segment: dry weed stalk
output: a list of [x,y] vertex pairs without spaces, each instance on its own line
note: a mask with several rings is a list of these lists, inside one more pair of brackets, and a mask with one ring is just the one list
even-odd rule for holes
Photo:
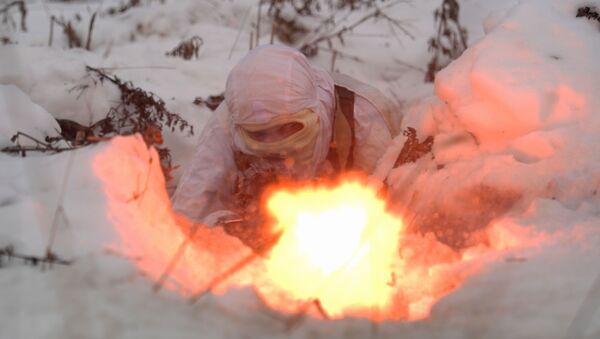
[[141,0],[129,0],[128,2],[120,4],[119,6],[110,7],[106,10],[106,14],[111,15],[111,16],[124,13],[131,9],[140,5],[141,4]]
[[[407,0],[390,1],[382,0],[339,0],[335,1],[313,0],[292,1],[288,0],[270,0],[267,13],[272,20],[272,37],[277,36],[279,40],[289,45],[297,45],[299,50],[309,57],[313,57],[320,51],[326,51],[332,54],[332,70],[335,66],[335,62],[338,57],[345,57],[346,53],[335,47],[334,42],[339,42],[340,46],[345,46],[345,36],[361,25],[372,20],[384,20],[388,22],[394,33],[398,30],[410,38],[414,38],[402,21],[391,17],[386,13],[390,8],[398,4],[407,2]],[[311,30],[298,20],[302,17],[321,18],[320,23]],[[356,10],[366,9],[370,11],[353,22],[346,23]],[[290,18],[290,12],[296,13]]]
[[409,126],[403,133],[407,138],[399,155],[393,167],[397,167],[407,163],[414,162],[416,161],[425,155],[431,152],[434,141],[434,139],[432,136],[428,136],[423,142],[419,142],[415,129]]
[[589,20],[594,20],[600,23],[600,13],[599,13],[597,8],[588,6],[586,6],[578,8],[576,16],[577,18],[581,17],[585,17]]
[[199,106],[203,105],[207,106],[210,110],[215,111],[222,102],[223,102],[224,98],[224,93],[221,93],[221,94],[209,96],[206,100],[201,97],[196,97],[193,102],[194,104]]
[[187,135],[193,135],[193,127],[187,121],[177,114],[168,111],[164,101],[154,93],[145,91],[129,81],[123,81],[116,76],[108,74],[102,70],[88,66],[86,68],[89,73],[95,75],[101,83],[107,81],[118,87],[121,93],[120,102],[109,110],[106,118],[108,122],[102,125],[105,127],[98,136],[127,135],[138,133],[142,135],[147,146],[155,146],[161,160],[161,165],[168,180],[169,173],[176,168],[172,164],[172,159],[169,149],[165,147],[157,147],[163,143],[162,132],[163,127],[169,128],[173,132],[178,129],[181,133],[187,131]]
[[88,29],[88,34],[87,36],[85,49],[88,50],[90,50],[91,40],[93,29],[97,14],[97,12],[94,12],[91,17],[89,22]]
[[54,23],[62,27],[63,31],[67,39],[69,49],[70,48],[78,48],[82,47],[81,39],[77,32],[74,29],[72,24],[70,20],[66,20],[66,22],[64,18],[58,18],[54,16],[51,16],[50,21],[49,41],[48,46],[52,46],[53,41]]
[[[45,142],[39,140],[25,133],[21,132],[17,132],[16,134],[11,137],[11,142],[15,143],[15,146],[10,146],[2,148],[0,152],[12,154],[19,154],[23,157],[27,156],[27,152],[47,152],[52,154],[75,149],[75,147],[64,147],[56,145],[57,138],[52,138],[46,137]],[[19,142],[20,138],[25,138],[36,143],[34,146],[22,146]]]
[[7,36],[4,36],[0,37],[0,43],[3,45],[9,45],[16,44],[16,42],[10,39],[11,38]]
[[[334,40],[338,40],[342,46],[345,44],[344,37],[345,34],[350,32],[362,24],[370,20],[383,19],[389,22],[392,26],[397,28],[409,37],[414,38],[410,32],[406,29],[401,21],[393,18],[385,14],[384,10],[389,7],[389,5],[384,8],[380,8],[376,7],[372,12],[367,14],[351,24],[340,27],[333,26],[335,27],[333,29],[316,36],[315,38],[310,41],[303,44],[300,48],[302,50],[307,50],[311,49],[311,46],[315,46],[322,42],[326,42],[331,49],[333,39]],[[326,26],[332,19],[329,18],[323,22]]]
[[17,8],[21,16],[20,27],[23,32],[27,32],[26,22],[27,10],[26,6],[25,1],[12,1],[4,6],[4,7],[0,9],[0,12],[3,16],[3,23],[14,22],[10,13],[10,9],[14,7]]
[[203,39],[198,36],[193,36],[193,37],[182,41],[172,50],[165,53],[166,56],[176,57],[180,57],[186,60],[190,60],[193,57],[198,59],[199,48],[203,45]]
[[433,82],[435,77],[436,73],[447,65],[453,60],[457,59],[467,48],[467,33],[466,29],[462,27],[459,21],[459,13],[460,7],[457,0],[444,0],[440,8],[436,9],[434,13],[434,17],[437,24],[437,31],[435,36],[428,41],[429,47],[429,51],[434,53],[429,63],[425,78],[425,82]]
[[[82,38],[76,30],[75,30],[73,22],[71,20],[67,20],[62,17],[58,18],[53,15],[50,19],[50,25],[48,46],[52,46],[53,40],[54,26],[55,24],[62,27],[64,33],[68,43],[68,48],[80,48],[84,47]],[[91,40],[93,30],[95,22],[97,16],[97,12],[94,12],[90,17],[88,28],[88,32],[85,45],[85,49],[90,50]],[[81,21],[81,17],[77,14],[75,17],[75,21]]]
[[[0,151],[7,153],[16,153],[24,156],[31,151],[56,153],[107,140],[116,135],[131,135],[136,133],[140,134],[148,147],[154,146],[161,160],[161,166],[166,179],[170,180],[170,173],[178,167],[172,165],[172,157],[168,148],[158,146],[163,144],[162,127],[168,128],[173,132],[177,130],[193,135],[193,127],[185,120],[178,115],[167,110],[165,102],[153,93],[145,91],[128,81],[123,81],[117,77],[106,73],[103,70],[87,66],[87,71],[91,74],[96,76],[94,83],[110,82],[120,90],[121,95],[119,103],[110,109],[106,117],[89,126],[85,126],[69,119],[56,119],[61,129],[61,137],[46,137],[44,142],[21,132],[16,133],[11,140],[16,146],[6,147]],[[34,146],[23,146],[19,144],[19,138],[26,138],[36,143]],[[90,87],[86,85],[74,88],[83,91]],[[66,142],[69,147],[62,146],[61,142]]]
[[72,264],[72,261],[59,258],[59,257],[51,253],[47,253],[44,257],[31,255],[22,254],[15,251],[14,247],[11,245],[5,246],[7,247],[0,248],[0,268],[4,267],[5,263],[11,263],[14,259],[20,260],[26,265],[36,266],[40,265],[44,269],[46,266],[51,267],[53,264],[68,265]]

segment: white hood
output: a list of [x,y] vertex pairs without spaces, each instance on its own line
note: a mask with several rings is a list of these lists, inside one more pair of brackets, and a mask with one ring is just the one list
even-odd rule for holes
[[230,114],[230,131],[234,146],[241,151],[251,153],[247,148],[236,126],[240,124],[264,124],[276,117],[283,115],[291,115],[296,112],[309,108],[319,116],[320,132],[317,138],[313,155],[313,175],[318,167],[326,158],[329,148],[332,132],[332,123],[335,104],[334,83],[332,78],[326,71],[310,65],[305,56],[298,51],[291,48],[282,46],[266,45],[254,49],[235,66],[228,77],[225,94],[225,101]]

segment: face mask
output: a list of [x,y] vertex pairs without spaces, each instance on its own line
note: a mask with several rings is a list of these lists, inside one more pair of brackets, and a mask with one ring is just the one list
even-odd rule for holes
[[237,125],[238,130],[248,150],[255,155],[265,157],[281,157],[286,159],[290,164],[294,171],[300,173],[310,168],[312,164],[313,153],[319,130],[319,118],[313,111],[306,109],[290,115],[282,115],[278,116],[264,124],[241,124]]

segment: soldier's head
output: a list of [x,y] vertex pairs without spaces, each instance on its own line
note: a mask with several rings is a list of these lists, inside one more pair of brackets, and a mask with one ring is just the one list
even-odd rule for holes
[[255,48],[235,66],[228,77],[225,98],[230,115],[230,129],[234,145],[241,152],[256,156],[268,158],[284,158],[293,168],[296,173],[302,176],[312,176],[326,157],[332,132],[332,119],[335,102],[333,81],[327,72],[311,66],[305,56],[296,50],[286,47],[269,45]]

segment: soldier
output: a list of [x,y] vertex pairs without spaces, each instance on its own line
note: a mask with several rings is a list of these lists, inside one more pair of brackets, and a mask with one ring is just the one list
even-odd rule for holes
[[[203,130],[195,154],[185,169],[173,197],[174,210],[196,223],[213,224],[231,211],[236,212],[247,202],[239,202],[241,178],[250,175],[257,185],[261,172],[270,178],[279,171],[295,179],[308,179],[349,170],[359,170],[368,174],[374,170],[377,161],[396,134],[401,116],[379,90],[344,75],[330,73],[310,64],[304,55],[291,47],[268,45],[254,49],[233,68],[227,80],[225,98]],[[255,192],[246,190],[247,195]]]

